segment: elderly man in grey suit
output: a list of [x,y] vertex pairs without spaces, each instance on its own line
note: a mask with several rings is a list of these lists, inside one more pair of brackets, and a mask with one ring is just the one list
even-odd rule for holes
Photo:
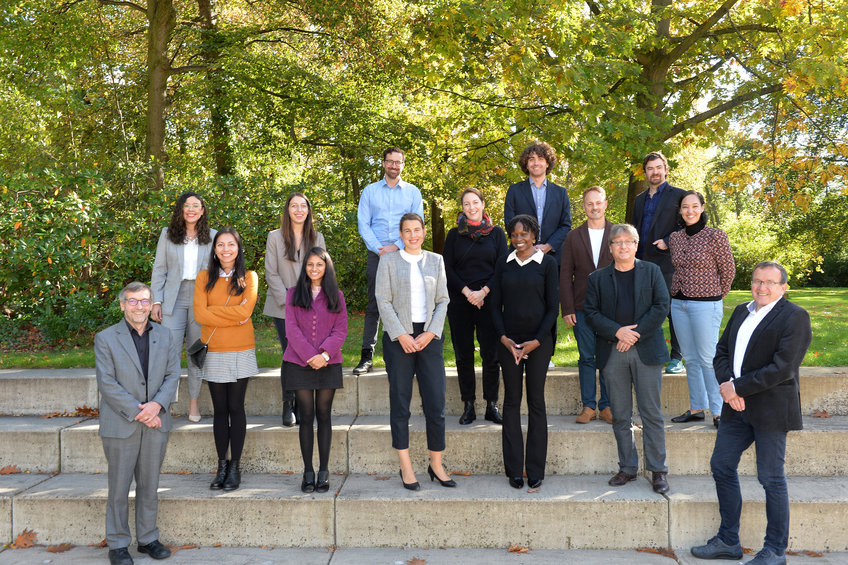
[[128,495],[133,478],[136,484],[136,534],[139,552],[148,554],[155,559],[164,559],[170,556],[170,550],[159,542],[156,524],[159,474],[172,424],[169,407],[175,396],[180,374],[179,352],[181,345],[169,330],[148,320],[152,305],[151,287],[139,282],[133,282],[120,291],[119,298],[124,320],[98,333],[95,338],[96,377],[101,398],[99,431],[108,465],[108,495],[106,515],[106,541],[109,547],[109,557],[111,565],[132,565],[133,560],[128,550],[131,539],[128,517]]

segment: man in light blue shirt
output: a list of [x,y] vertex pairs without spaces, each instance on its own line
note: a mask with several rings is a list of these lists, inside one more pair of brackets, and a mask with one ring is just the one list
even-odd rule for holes
[[358,230],[368,250],[366,273],[368,284],[368,304],[365,315],[361,359],[352,372],[357,375],[369,372],[372,366],[373,352],[377,337],[379,322],[379,316],[375,295],[375,284],[377,268],[380,256],[404,248],[399,231],[399,223],[402,216],[407,213],[414,212],[424,217],[423,203],[419,188],[402,180],[400,175],[404,167],[404,152],[398,147],[389,147],[383,153],[384,178],[365,187],[361,195],[358,208]]

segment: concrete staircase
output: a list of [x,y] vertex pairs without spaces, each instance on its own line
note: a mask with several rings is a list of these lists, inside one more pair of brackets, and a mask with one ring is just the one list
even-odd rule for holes
[[[535,493],[510,488],[503,473],[500,428],[482,419],[466,427],[457,424],[461,406],[455,372],[449,369],[446,466],[459,485],[450,490],[426,481],[426,447],[419,399],[413,399],[412,454],[423,489],[414,493],[401,488],[396,454],[391,447],[388,419],[388,385],[384,372],[355,377],[346,370],[345,389],[336,394],[330,493],[304,495],[299,489],[301,466],[296,428],[282,428],[279,376],[273,368],[252,379],[248,389],[248,433],[243,459],[242,488],[228,493],[208,489],[215,463],[209,394],[204,387],[200,405],[206,417],[198,424],[179,417],[169,443],[160,486],[160,527],[164,542],[199,545],[368,548],[387,547],[503,548],[516,544],[537,549],[570,550],[607,550],[646,547],[686,548],[713,535],[718,525],[718,509],[708,465],[716,432],[708,417],[707,424],[666,424],[670,493],[665,496],[654,494],[646,477],[619,489],[607,486],[607,478],[617,470],[615,443],[610,426],[598,420],[582,426],[574,423],[579,391],[575,367],[551,369],[546,390],[550,429],[547,474],[542,490]],[[0,370],[0,466],[17,465],[24,473],[0,476],[0,544],[8,542],[25,529],[36,530],[40,544],[74,543],[81,546],[103,540],[107,471],[95,420],[60,415],[82,406],[98,406],[94,370],[65,370]],[[805,417],[805,430],[789,434],[786,466],[791,502],[790,549],[848,552],[848,368],[808,368],[801,370],[803,413],[823,408],[833,416],[827,419]],[[765,530],[764,494],[756,479],[753,452],[748,452],[741,463],[743,492],[742,545],[758,550]],[[685,375],[664,375],[663,406],[667,419],[684,411],[689,403]],[[187,388],[183,378],[179,400],[171,408],[176,415],[187,412]],[[636,413],[634,432],[641,453],[641,431]]]

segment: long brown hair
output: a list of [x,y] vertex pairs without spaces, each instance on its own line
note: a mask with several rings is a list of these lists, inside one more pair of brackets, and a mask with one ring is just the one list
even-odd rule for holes
[[230,283],[230,293],[237,296],[242,294],[246,287],[246,270],[243,241],[239,234],[234,228],[227,227],[218,231],[215,236],[208,265],[208,280],[205,289],[207,293],[213,289],[219,277],[219,273],[221,269],[221,265],[215,251],[215,246],[219,238],[225,234],[229,234],[233,236],[237,243],[238,247],[238,251]]
[[205,202],[201,196],[195,192],[189,191],[181,195],[175,203],[174,208],[168,230],[168,240],[177,245],[185,244],[186,228],[183,212],[183,207],[187,199],[191,197],[197,198],[200,202],[203,209],[203,213],[197,223],[196,228],[198,243],[204,245],[210,243],[210,230],[208,222],[208,210]]
[[296,261],[297,254],[298,250],[295,246],[295,241],[294,232],[289,212],[289,206],[294,197],[302,197],[307,203],[308,212],[303,226],[303,230],[301,248],[308,250],[314,248],[317,238],[317,232],[314,227],[313,222],[313,214],[311,202],[303,193],[296,192],[290,194],[285,204],[285,208],[281,220],[281,231],[283,236],[285,251],[285,258],[291,261]]

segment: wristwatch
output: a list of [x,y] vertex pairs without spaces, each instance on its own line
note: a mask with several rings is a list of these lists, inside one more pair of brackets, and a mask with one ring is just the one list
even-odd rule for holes
[[325,351],[324,350],[321,354],[323,358],[324,358],[326,362],[329,362],[330,358],[329,354]]

